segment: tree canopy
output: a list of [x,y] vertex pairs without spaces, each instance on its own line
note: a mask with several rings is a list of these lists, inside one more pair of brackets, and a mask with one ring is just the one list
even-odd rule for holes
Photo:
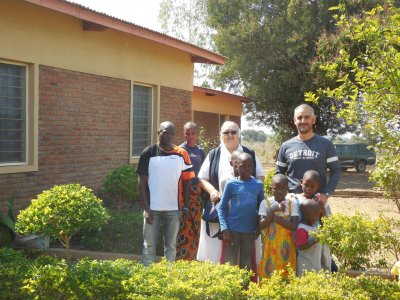
[[[376,142],[375,146],[379,155],[377,166],[372,174],[373,179],[380,186],[385,188],[386,195],[395,199],[397,205],[400,211],[400,47],[400,10],[394,6],[394,1],[385,1],[383,6],[379,5],[359,16],[348,16],[347,11],[347,6],[344,1],[331,10],[339,13],[336,18],[339,29],[336,35],[326,36],[321,40],[318,50],[319,55],[313,66],[320,71],[321,82],[325,82],[324,87],[318,90],[317,94],[307,93],[308,100],[318,103],[319,99],[332,99],[331,108],[339,111],[339,116],[351,123],[359,125],[364,131],[369,132]],[[340,109],[335,105],[340,103]]]
[[[266,124],[275,129],[283,128],[287,134],[293,133],[294,128],[292,120],[294,108],[304,102],[304,92],[314,90],[314,74],[310,72],[310,66],[316,55],[316,47],[318,39],[323,32],[330,33],[336,30],[334,13],[327,8],[338,4],[338,0],[317,0],[313,1],[289,0],[207,0],[207,7],[209,18],[209,24],[216,32],[214,39],[217,50],[226,57],[226,64],[217,77],[218,84],[224,88],[236,92],[240,91],[253,100],[251,104],[247,105],[245,110],[256,124]],[[337,115],[337,111],[330,110],[332,99],[327,98],[321,100],[315,109],[318,116],[315,132],[322,134],[329,133],[333,135],[343,133],[352,129],[346,122]],[[383,1],[369,1],[351,0],[348,6],[348,14],[354,14]],[[341,103],[337,102],[335,106],[340,107]]]

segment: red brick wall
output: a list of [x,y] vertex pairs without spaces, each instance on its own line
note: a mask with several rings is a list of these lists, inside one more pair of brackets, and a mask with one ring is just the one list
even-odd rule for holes
[[5,201],[14,188],[17,192],[16,210],[26,207],[28,201],[42,191],[51,187],[56,184],[77,183],[90,187],[96,192],[101,187],[106,174],[111,170],[121,165],[129,163],[130,92],[131,88],[130,81],[65,70],[40,65],[39,76],[39,143],[38,172],[7,174],[0,174],[0,203]]
[[183,126],[186,122],[191,121],[191,110],[192,92],[162,86],[160,92],[160,122],[167,121],[174,123],[176,130],[175,140],[174,143],[179,145],[184,141],[183,134]]
[[241,127],[241,120],[240,116],[231,116],[230,114],[229,119],[229,121],[233,121],[234,122],[240,127]]
[[219,123],[219,114],[206,112],[194,111],[194,121],[198,126],[199,127],[204,127],[206,131],[206,137],[208,138],[215,139],[219,139],[220,124]]

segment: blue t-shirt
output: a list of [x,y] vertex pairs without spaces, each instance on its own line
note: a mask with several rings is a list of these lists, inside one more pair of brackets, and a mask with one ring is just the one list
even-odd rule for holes
[[235,232],[248,233],[254,232],[257,228],[257,223],[258,209],[260,204],[264,199],[264,187],[262,182],[252,176],[250,179],[245,181],[238,179],[229,180],[226,184],[221,200],[220,205],[217,205],[217,209],[220,222],[221,231],[228,229]]
[[206,155],[203,149],[197,145],[195,147],[191,147],[185,142],[180,145],[180,147],[184,148],[188,153],[191,161],[192,162],[192,166],[195,173],[195,178],[192,179],[192,184],[197,184],[198,180],[198,174],[202,164],[205,159]]

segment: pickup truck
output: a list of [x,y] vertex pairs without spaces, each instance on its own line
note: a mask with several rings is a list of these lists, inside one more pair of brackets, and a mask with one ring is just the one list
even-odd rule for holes
[[355,168],[357,172],[361,173],[365,171],[367,165],[374,165],[376,161],[376,155],[374,151],[369,149],[367,144],[361,143],[334,143],[339,160],[340,166],[344,171],[350,168]]

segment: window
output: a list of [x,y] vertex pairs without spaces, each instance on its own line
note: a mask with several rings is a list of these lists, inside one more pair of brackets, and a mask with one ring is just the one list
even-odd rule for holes
[[0,62],[0,165],[12,165],[25,164],[28,162],[27,153],[27,146],[28,145],[27,134],[27,67],[23,65],[11,64]]
[[153,119],[153,88],[149,86],[139,85],[134,84],[133,89],[133,117],[132,140],[132,156],[139,156],[144,149],[152,143]]

